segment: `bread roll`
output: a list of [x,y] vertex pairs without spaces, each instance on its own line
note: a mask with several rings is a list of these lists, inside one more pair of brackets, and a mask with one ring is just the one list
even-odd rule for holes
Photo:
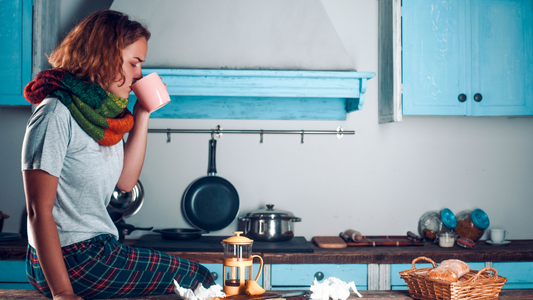
[[438,279],[447,281],[452,282],[457,282],[459,278],[469,272],[470,268],[468,264],[460,260],[454,259],[445,260],[436,268],[429,271],[429,278]]

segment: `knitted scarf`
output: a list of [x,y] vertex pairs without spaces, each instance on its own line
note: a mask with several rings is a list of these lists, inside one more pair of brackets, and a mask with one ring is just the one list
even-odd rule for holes
[[133,117],[131,113],[127,108],[128,100],[117,96],[103,90],[98,83],[89,84],[85,83],[69,72],[58,69],[41,71],[34,80],[28,83],[24,90],[24,96],[30,103],[38,105],[49,95],[57,97],[68,109],[73,117],[84,131],[96,141],[103,146],[111,146],[120,142],[124,134],[133,128]]

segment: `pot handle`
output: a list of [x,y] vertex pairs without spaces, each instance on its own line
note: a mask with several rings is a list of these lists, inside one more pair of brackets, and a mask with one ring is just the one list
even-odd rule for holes
[[303,219],[299,218],[293,218],[292,221],[295,222],[299,222]]
[[245,222],[244,223],[243,235],[246,235],[250,230],[251,222],[250,224],[251,218],[241,217],[237,219],[241,222]]
[[254,257],[256,257],[260,259],[260,267],[257,275],[254,281],[258,282],[257,281],[262,271],[263,267],[263,260],[261,256],[257,255],[252,255],[252,261]]
[[208,176],[215,176],[217,172],[216,167],[216,147],[217,141],[213,138],[212,137],[209,141],[209,149],[208,172]]

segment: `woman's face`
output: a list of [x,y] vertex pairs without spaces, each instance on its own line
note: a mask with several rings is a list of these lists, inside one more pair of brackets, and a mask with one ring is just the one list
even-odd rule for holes
[[131,90],[131,85],[142,78],[142,72],[141,65],[145,60],[147,52],[147,40],[143,37],[142,37],[132,44],[126,47],[122,50],[123,60],[124,62],[122,67],[125,75],[125,79],[124,84],[121,85],[120,75],[118,75],[115,81],[103,89],[117,96],[124,98],[128,98]]

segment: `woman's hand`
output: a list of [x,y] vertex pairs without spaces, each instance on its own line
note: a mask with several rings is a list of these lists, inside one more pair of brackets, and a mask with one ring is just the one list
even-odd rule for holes
[[141,102],[137,101],[136,102],[134,106],[133,111],[134,120],[137,121],[137,118],[149,118],[150,114],[140,103]]
[[53,297],[53,300],[82,300],[84,299],[80,297],[75,295],[74,293],[70,292],[64,292],[58,294]]

